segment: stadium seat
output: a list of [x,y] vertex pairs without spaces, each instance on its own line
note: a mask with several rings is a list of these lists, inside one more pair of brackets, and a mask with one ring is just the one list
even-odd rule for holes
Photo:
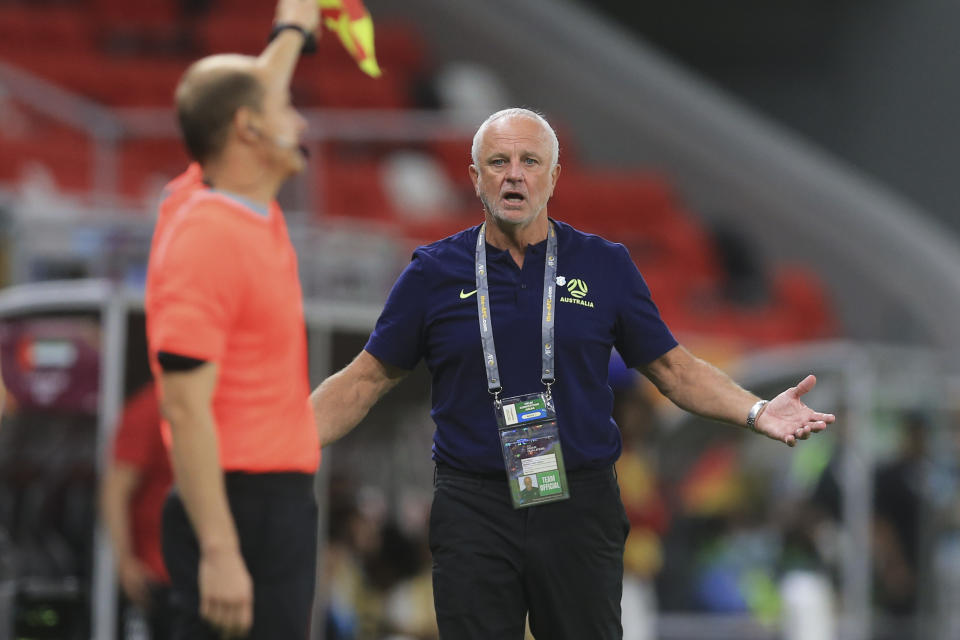
[[359,72],[355,65],[348,67],[332,66],[312,75],[307,64],[296,73],[292,88],[310,104],[324,108],[341,109],[404,109],[412,104],[406,79],[385,73],[382,77],[374,79]]
[[663,176],[649,172],[614,170],[606,171],[595,169],[583,171],[569,171],[561,174],[550,206],[559,216],[577,226],[602,233],[611,230],[622,230],[669,217],[677,206],[670,187]]
[[170,28],[174,27],[180,15],[180,2],[176,0],[87,0],[94,18],[99,28],[109,31],[115,29],[125,29],[148,30]]
[[0,180],[14,182],[20,181],[33,166],[38,165],[51,174],[58,189],[81,192],[90,190],[93,186],[92,163],[92,146],[82,135],[68,137],[49,137],[11,140],[0,138],[0,157],[12,159],[14,161],[0,163]]
[[325,216],[340,217],[361,220],[398,221],[399,219],[383,189],[379,162],[373,161],[343,163],[331,159],[322,163],[316,176],[322,204],[321,210]]
[[200,22],[197,29],[197,43],[200,49],[205,54],[222,53],[241,53],[251,55],[255,55],[262,51],[269,32],[265,27],[266,22],[252,20],[247,16],[241,13],[229,13],[206,18]]
[[77,51],[91,51],[95,45],[90,17],[81,7],[73,5],[60,6],[20,4],[0,5],[0,60],[7,55],[26,50],[33,50],[37,43],[56,43],[56,49],[62,55]]
[[[562,175],[548,209],[553,217],[625,245],[643,274],[664,317],[678,330],[760,345],[833,336],[838,327],[823,284],[812,272],[790,265],[770,265],[770,286],[750,302],[725,296],[723,263],[717,242],[695,212],[687,211],[667,175],[647,168],[602,168],[577,156],[573,137],[561,121],[554,123],[561,141]],[[77,3],[35,5],[26,1],[0,5],[0,58],[108,107],[167,107],[190,58],[158,54],[136,42],[193,33],[199,52],[261,52],[275,4],[258,0],[216,0],[205,16],[184,16],[181,0],[85,0]],[[315,144],[312,187],[319,195],[319,216],[372,224],[408,244],[429,242],[481,221],[469,173],[471,135],[438,133],[415,145],[386,140],[330,140]],[[326,31],[320,41],[318,55],[305,57],[298,66],[292,89],[297,106],[337,109],[404,110],[418,105],[418,88],[434,65],[416,24],[376,22],[376,52],[384,76],[375,80],[361,73],[336,36]],[[16,115],[16,127],[0,137],[0,181],[15,182],[32,166],[42,166],[62,189],[81,192],[92,188],[92,142],[84,134],[42,119],[25,123],[18,112],[1,112]],[[400,211],[386,190],[383,175],[386,159],[408,150],[430,153],[454,189],[431,215]],[[188,160],[177,140],[127,139],[119,147],[118,193],[132,199],[150,198],[163,182],[182,171]],[[55,41],[57,49],[37,45]]]
[[453,137],[449,138],[442,138],[431,141],[428,146],[429,150],[437,159],[447,176],[457,188],[473,194],[473,187],[468,171],[468,167],[471,163],[470,151],[471,152],[472,139],[463,137]]
[[123,195],[137,199],[159,197],[162,187],[171,179],[183,172],[189,163],[189,159],[180,141],[175,139],[138,139],[124,141],[120,150],[120,188]]
[[7,57],[12,62],[32,72],[49,81],[97,102],[112,106],[129,106],[168,107],[172,102],[174,89],[184,69],[184,64],[178,60],[123,58],[116,58],[97,53],[75,53],[66,57],[56,51],[26,52]]
[[800,265],[779,265],[774,275],[774,294],[779,307],[783,312],[783,323],[793,326],[798,339],[816,339],[834,336],[837,330],[837,321],[832,311],[833,307],[819,278],[810,269]]

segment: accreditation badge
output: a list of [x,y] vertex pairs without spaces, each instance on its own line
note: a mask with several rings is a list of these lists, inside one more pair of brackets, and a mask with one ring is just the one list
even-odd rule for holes
[[552,396],[545,393],[535,393],[503,399],[496,407],[496,413],[503,456],[514,508],[522,508],[569,498],[569,488],[565,470],[556,418],[556,413]]

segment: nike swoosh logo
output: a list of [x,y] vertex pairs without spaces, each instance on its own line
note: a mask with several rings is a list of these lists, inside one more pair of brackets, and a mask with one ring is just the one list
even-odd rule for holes
[[477,290],[475,289],[469,292],[465,292],[461,288],[460,297],[462,299],[466,299],[476,294]]

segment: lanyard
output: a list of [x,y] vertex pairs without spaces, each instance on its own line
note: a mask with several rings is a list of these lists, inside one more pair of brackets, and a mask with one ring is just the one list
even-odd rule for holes
[[[488,384],[488,390],[495,398],[496,403],[500,402],[499,396],[502,390],[493,335],[488,283],[485,235],[485,223],[480,227],[475,254],[477,300],[480,330]],[[542,320],[541,324],[542,340],[542,381],[546,387],[548,396],[555,380],[554,363],[555,357],[554,340],[555,306],[554,298],[557,267],[557,240],[554,226],[551,221],[548,226],[548,233],[544,277]]]

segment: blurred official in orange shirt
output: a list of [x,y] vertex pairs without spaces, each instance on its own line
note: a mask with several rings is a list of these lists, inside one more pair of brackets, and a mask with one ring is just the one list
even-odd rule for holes
[[289,83],[302,47],[315,35],[320,10],[314,0],[279,0],[273,41],[258,58],[228,54],[204,58],[188,68],[176,91],[176,108],[185,145],[197,163],[170,186],[157,223],[147,274],[146,311],[151,364],[160,386],[161,410],[168,426],[175,485],[163,512],[163,548],[177,610],[174,638],[306,638],[314,590],[317,513],[312,480],[319,461],[319,445],[308,401],[306,336],[296,258],[276,195],[284,181],[304,168],[305,158],[299,139],[307,124],[290,103]]

